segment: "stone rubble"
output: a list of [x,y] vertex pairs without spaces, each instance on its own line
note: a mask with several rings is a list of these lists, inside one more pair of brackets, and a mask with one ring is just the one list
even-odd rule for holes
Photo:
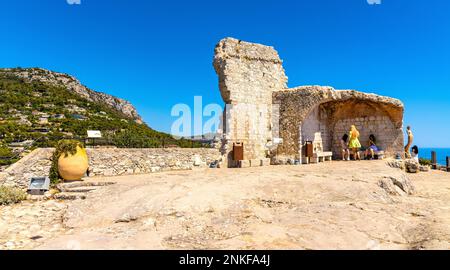
[[405,163],[406,171],[409,173],[418,173],[420,170],[420,164],[416,161],[412,159],[408,159],[404,161]]
[[429,172],[430,171],[430,167],[421,165],[416,161],[412,159],[408,159],[404,160],[389,160],[387,161],[387,165],[393,168],[395,168],[400,169],[409,173]]
[[383,177],[379,182],[379,186],[388,192],[388,194],[393,195],[402,196],[409,195],[413,195],[415,191],[415,187],[411,181],[407,176],[403,174],[398,177],[388,176],[390,177]]

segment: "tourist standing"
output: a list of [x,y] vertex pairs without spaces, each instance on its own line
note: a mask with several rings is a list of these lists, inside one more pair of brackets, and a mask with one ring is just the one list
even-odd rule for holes
[[348,134],[344,134],[341,140],[342,158],[343,161],[347,160],[348,162],[350,159],[350,151],[348,145],[348,141],[349,137]]
[[419,150],[418,145],[417,147],[416,145],[412,147],[412,153],[411,158],[418,163],[419,163]]
[[359,140],[360,134],[360,132],[356,129],[355,125],[352,125],[351,128],[349,135],[350,139],[349,144],[349,148],[353,150],[352,151],[354,155],[354,159],[357,160],[361,160],[359,149],[361,148],[361,144]]
[[409,125],[407,128],[407,134],[408,142],[406,146],[405,147],[405,158],[411,158],[411,156],[410,149],[413,143],[414,137],[413,132],[412,134],[411,128]]

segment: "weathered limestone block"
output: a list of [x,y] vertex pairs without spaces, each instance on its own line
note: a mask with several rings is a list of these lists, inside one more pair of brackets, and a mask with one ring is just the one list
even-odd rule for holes
[[415,192],[415,188],[412,182],[408,177],[408,176],[403,173],[398,177],[388,176],[390,177],[385,177],[378,182],[379,186],[385,190],[388,194],[393,195],[397,195],[401,196],[408,195],[413,195]]
[[251,164],[250,160],[243,160],[239,161],[239,167],[242,168],[250,168],[251,166]]
[[414,160],[412,159],[407,159],[409,160],[405,160],[405,164],[406,170],[408,173],[418,173],[420,168],[420,164]]
[[267,159],[262,159],[261,162],[261,166],[270,166],[271,164],[271,159],[269,158],[265,158]]
[[253,167],[260,167],[261,165],[261,160],[259,159],[254,159],[250,160],[250,166]]

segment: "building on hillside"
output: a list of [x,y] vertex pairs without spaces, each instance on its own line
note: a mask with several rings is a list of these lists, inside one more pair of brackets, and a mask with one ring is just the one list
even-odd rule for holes
[[56,114],[52,116],[54,119],[65,119],[65,115],[63,114]]
[[77,114],[72,114],[71,116],[75,119],[80,121],[84,121],[88,119],[89,118],[83,115]]
[[46,125],[50,122],[49,121],[47,117],[40,117],[38,121],[38,124],[41,125]]

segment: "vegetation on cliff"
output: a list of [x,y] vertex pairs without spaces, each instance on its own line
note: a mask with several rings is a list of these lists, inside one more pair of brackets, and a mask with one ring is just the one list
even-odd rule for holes
[[14,75],[10,70],[0,70],[0,161],[2,156],[6,158],[14,156],[6,146],[16,143],[27,141],[32,141],[32,147],[54,147],[59,140],[68,139],[74,139],[83,140],[86,136],[88,130],[102,130],[104,144],[113,145],[118,147],[139,148],[153,148],[171,145],[182,147],[200,147],[201,145],[188,140],[177,140],[168,134],[156,131],[144,124],[140,124],[128,117],[122,112],[100,102],[93,102],[60,85],[51,84],[44,81],[30,81]]

